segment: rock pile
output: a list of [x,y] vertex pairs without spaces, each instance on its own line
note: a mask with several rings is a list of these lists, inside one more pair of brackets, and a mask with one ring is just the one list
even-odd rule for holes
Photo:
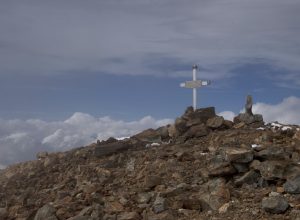
[[243,124],[250,125],[260,127],[258,126],[262,126],[264,124],[262,115],[258,114],[253,114],[252,111],[252,96],[248,95],[247,98],[245,106],[245,113],[241,113],[237,116],[234,119],[234,121],[237,125],[238,123]]
[[61,153],[39,153],[36,160],[10,166],[0,174],[0,219],[15,219],[20,220],[31,219],[60,220],[64,219],[75,220],[159,220],[244,219],[300,219],[300,130],[298,126],[291,126],[287,129],[275,129],[271,123],[257,128],[258,124],[237,121],[231,122],[215,114],[214,107],[198,109],[195,113],[192,108],[188,108],[182,116],[176,119],[175,123],[155,130],[149,129],[130,138],[119,141],[113,138],[84,147]]

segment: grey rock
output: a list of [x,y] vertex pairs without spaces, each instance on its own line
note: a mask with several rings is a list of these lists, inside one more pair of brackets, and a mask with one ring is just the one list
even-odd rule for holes
[[151,194],[153,193],[139,193],[137,196],[137,202],[140,204],[145,204],[149,202],[153,195]]
[[233,167],[237,170],[238,173],[244,173],[248,171],[249,169],[249,167],[247,163],[233,163],[235,162],[231,163]]
[[162,212],[166,210],[167,209],[166,204],[166,199],[158,196],[155,200],[152,207],[153,212],[157,214]]
[[299,194],[300,192],[300,175],[299,175],[295,177],[287,180],[285,184],[283,185],[285,192],[287,192],[293,194]]
[[285,175],[285,171],[286,163],[283,161],[275,161],[269,160],[271,161],[265,161],[260,163],[259,170],[262,177],[267,180],[274,180],[278,178],[280,179],[284,179]]
[[222,126],[224,122],[224,118],[221,116],[218,116],[211,118],[207,120],[206,125],[211,128],[216,129]]
[[213,179],[212,179],[207,183],[204,186],[200,191],[200,195],[199,199],[201,202],[201,206],[202,210],[214,210],[216,211],[226,203],[229,202],[230,198],[230,192],[226,185],[226,180],[223,178],[215,178]]
[[234,118],[234,123],[238,123],[243,122],[248,125],[255,123],[262,123],[263,125],[263,119],[262,115],[257,114],[253,115],[252,115],[245,113],[240,113],[239,115]]
[[159,131],[157,130],[152,129],[149,129],[145,130],[140,133],[133,136],[135,138],[141,141],[150,142],[156,142],[160,143],[161,141],[161,135]]
[[228,162],[246,163],[251,162],[253,159],[253,153],[252,149],[245,148],[241,147],[225,147],[221,149],[221,154],[224,156],[225,160],[230,161]]
[[289,205],[286,199],[281,195],[273,195],[275,196],[271,196],[263,198],[262,203],[262,208],[267,212],[274,214],[278,214],[283,213],[288,209]]
[[209,170],[209,176],[226,176],[231,175],[237,172],[235,168],[232,166],[230,162],[226,161],[224,161],[224,158],[220,155],[218,155],[214,157],[209,161],[208,172]]
[[256,157],[264,159],[272,160],[289,159],[290,154],[286,152],[283,147],[269,147],[256,153],[255,156]]
[[246,99],[245,110],[247,114],[252,115],[253,115],[252,110],[253,101],[252,100],[252,96],[250,95],[248,95]]
[[253,170],[248,171],[250,172],[245,173],[245,174],[234,181],[235,185],[240,186],[242,186],[244,184],[250,184],[257,183],[259,179],[260,175],[259,173]]
[[45,205],[37,211],[36,215],[35,216],[34,220],[57,220],[56,214],[55,216],[56,210],[49,204],[47,204]]

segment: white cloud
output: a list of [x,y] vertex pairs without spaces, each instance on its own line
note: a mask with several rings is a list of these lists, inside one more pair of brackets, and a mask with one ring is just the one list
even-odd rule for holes
[[[277,121],[284,124],[295,124],[300,125],[300,98],[292,96],[291,96],[282,100],[280,103],[276,104],[268,104],[259,102],[254,104],[252,109],[254,114],[262,114],[265,122],[273,122]],[[230,111],[224,111],[218,114],[224,117],[225,119],[232,120],[236,114],[234,112]],[[240,112],[241,113],[245,111],[243,108]]]
[[223,116],[224,118],[224,119],[233,121],[233,119],[235,115],[235,113],[231,111],[225,111],[218,113],[219,116]]
[[270,122],[277,121],[281,123],[288,124],[300,124],[300,98],[292,96],[287,98],[286,98],[281,102],[275,105],[263,103],[257,103],[253,105],[253,112],[256,113],[262,114],[266,122]]
[[102,117],[98,118],[87,114],[77,112],[65,121],[58,121],[48,122],[36,119],[24,120],[6,120],[0,119],[0,169],[5,165],[34,158],[37,152],[44,151],[61,151],[89,144],[96,141],[97,139],[102,140],[112,137],[121,137],[130,136],[138,132],[148,128],[156,128],[173,122],[169,119],[157,120],[150,116],[147,116],[137,121],[126,122],[121,120],[115,120],[109,117]]

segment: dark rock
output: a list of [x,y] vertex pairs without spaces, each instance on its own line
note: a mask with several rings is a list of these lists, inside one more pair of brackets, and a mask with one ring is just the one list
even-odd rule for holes
[[277,214],[283,213],[288,209],[289,205],[287,201],[282,195],[278,194],[275,193],[275,195],[271,195],[268,197],[263,198],[262,203],[262,207],[265,211],[270,213]]
[[228,120],[224,120],[224,123],[223,123],[225,127],[225,128],[230,129],[233,127],[234,123],[232,121]]
[[285,175],[285,171],[286,163],[282,161],[265,161],[260,164],[259,169],[260,173],[264,179],[269,180],[274,180],[279,178],[280,179],[284,179]]
[[300,175],[297,176],[287,180],[285,184],[283,185],[285,192],[293,194],[299,194],[300,192]]
[[259,124],[263,125],[263,119],[262,115],[257,114],[253,115],[250,115],[246,113],[240,113],[239,115],[234,118],[234,123],[237,124],[241,122],[243,122],[248,125],[255,123],[261,123]]
[[183,134],[184,133],[188,130],[188,128],[186,124],[187,124],[187,120],[186,120],[182,118],[177,118],[175,121],[175,128],[179,135]]
[[150,189],[156,186],[161,184],[162,182],[162,178],[158,176],[150,175],[148,176],[146,176],[144,182],[144,186],[145,188]]
[[248,95],[246,99],[245,110],[247,114],[252,115],[253,115],[252,110],[253,101],[252,100],[252,96],[250,95]]
[[35,216],[34,220],[57,220],[56,213],[55,215],[56,211],[51,205],[47,204],[45,205],[37,211],[36,215]]
[[273,160],[288,159],[289,159],[290,155],[283,149],[285,148],[279,147],[269,147],[256,153],[255,156],[256,157],[263,159]]
[[248,171],[249,169],[249,167],[247,163],[233,163],[235,162],[231,163],[233,167],[237,170],[238,173],[244,173]]
[[206,123],[209,118],[212,118],[216,116],[215,112],[215,108],[214,107],[210,107],[204,108],[196,109],[196,111],[191,111],[190,108],[190,106],[182,117],[184,119],[188,121],[199,120],[199,122],[204,123]]
[[133,146],[128,143],[129,142],[114,142],[116,143],[111,143],[98,146],[96,146],[93,150],[93,155],[97,157],[100,157],[110,155],[114,153],[116,153],[128,150],[129,149]]
[[199,199],[193,198],[187,198],[189,199],[184,199],[183,202],[183,208],[186,209],[193,210],[197,210],[201,211],[201,201]]
[[237,172],[236,169],[232,166],[230,162],[226,161],[224,161],[224,159],[221,155],[217,155],[210,160],[208,168],[209,174],[209,176],[226,176],[231,175]]
[[7,209],[5,208],[0,208],[0,219],[6,219],[8,215]]
[[211,128],[216,129],[222,126],[224,122],[224,118],[221,116],[216,116],[212,118],[209,118],[206,123],[207,126]]
[[236,186],[242,186],[244,184],[250,184],[257,183],[259,179],[260,175],[259,173],[253,170],[250,170],[250,171],[246,173],[242,176],[236,179],[234,182]]
[[206,136],[209,132],[206,126],[204,125],[206,124],[199,124],[201,125],[196,125],[189,128],[188,130],[184,135],[184,136],[186,139],[189,138],[201,137]]

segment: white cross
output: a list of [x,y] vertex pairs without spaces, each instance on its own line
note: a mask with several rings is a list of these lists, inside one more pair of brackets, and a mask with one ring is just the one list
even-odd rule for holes
[[181,83],[180,86],[183,87],[188,88],[192,88],[193,90],[193,106],[194,112],[197,108],[197,88],[204,86],[206,86],[210,84],[211,82],[208,80],[197,80],[196,78],[196,74],[198,67],[197,65],[193,65],[193,81],[186,81],[185,83]]

